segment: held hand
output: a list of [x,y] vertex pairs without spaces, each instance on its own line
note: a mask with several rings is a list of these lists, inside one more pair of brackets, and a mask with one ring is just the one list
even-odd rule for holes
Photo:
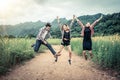
[[73,19],[77,18],[75,17],[77,16],[73,15]]
[[73,14],[75,20],[76,19],[78,21],[80,20],[74,15]]
[[76,19],[77,19],[76,15],[73,15],[73,18]]
[[59,20],[59,16],[57,16],[57,20]]
[[59,16],[57,16],[57,20],[58,24],[60,21],[59,20]]

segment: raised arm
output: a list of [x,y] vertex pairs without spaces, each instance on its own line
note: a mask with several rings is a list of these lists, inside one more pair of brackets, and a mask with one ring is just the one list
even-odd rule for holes
[[75,18],[80,26],[83,28],[84,26],[82,22],[75,16]]
[[93,27],[103,18],[103,15],[101,15],[100,18],[99,18],[95,21],[92,23],[90,27],[94,28]]
[[57,21],[58,25],[60,28],[60,30],[62,30],[62,26],[60,22],[58,15],[57,17]]
[[73,24],[75,19],[75,15],[73,15],[73,19],[71,20],[70,27],[71,28]]

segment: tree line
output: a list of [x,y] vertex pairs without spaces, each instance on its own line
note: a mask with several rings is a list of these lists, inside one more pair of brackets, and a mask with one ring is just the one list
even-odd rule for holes
[[[37,33],[38,33],[39,29],[45,25],[45,22],[39,21],[35,22],[28,22],[22,23],[15,25],[0,25],[0,36],[12,38],[18,37],[23,38],[27,37],[28,38],[36,37]],[[94,27],[95,33],[94,37],[95,36],[100,36],[109,35],[120,34],[120,13],[115,13],[111,14],[106,14],[108,15],[101,14],[103,15],[103,19]],[[91,15],[87,15],[79,16],[78,19],[80,19],[85,25],[88,22],[92,23],[93,22],[99,17],[100,17],[101,13],[97,13],[99,14]],[[57,21],[56,19],[51,22],[52,25],[51,34],[53,38],[59,38],[61,37],[61,33],[58,27]],[[72,37],[80,37],[80,35],[81,29],[76,20],[73,24],[73,25],[71,29],[71,33]],[[71,20],[67,20],[66,18],[60,18],[61,25],[62,24],[70,24]]]

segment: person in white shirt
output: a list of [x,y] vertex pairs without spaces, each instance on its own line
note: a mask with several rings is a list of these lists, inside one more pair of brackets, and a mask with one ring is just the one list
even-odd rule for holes
[[37,52],[38,52],[41,45],[42,44],[46,46],[47,48],[48,46],[48,48],[54,56],[56,58],[55,61],[57,62],[58,55],[59,56],[61,55],[56,54],[55,50],[52,48],[52,46],[45,40],[48,39],[50,36],[50,31],[51,25],[52,24],[48,23],[45,25],[46,26],[40,29],[36,39],[36,43],[31,46],[34,47],[34,51]]

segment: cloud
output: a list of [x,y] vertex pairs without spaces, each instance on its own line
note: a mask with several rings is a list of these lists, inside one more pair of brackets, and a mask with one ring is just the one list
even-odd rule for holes
[[10,0],[11,2],[7,8],[3,9],[2,13],[1,11],[0,14],[0,24],[16,24],[22,22],[31,21],[35,21],[39,20],[47,22],[52,21],[56,16],[65,17],[69,19],[71,18],[73,14],[76,14],[77,16],[90,14],[103,13],[107,14],[109,13],[120,12],[120,5],[119,7],[120,0]]

